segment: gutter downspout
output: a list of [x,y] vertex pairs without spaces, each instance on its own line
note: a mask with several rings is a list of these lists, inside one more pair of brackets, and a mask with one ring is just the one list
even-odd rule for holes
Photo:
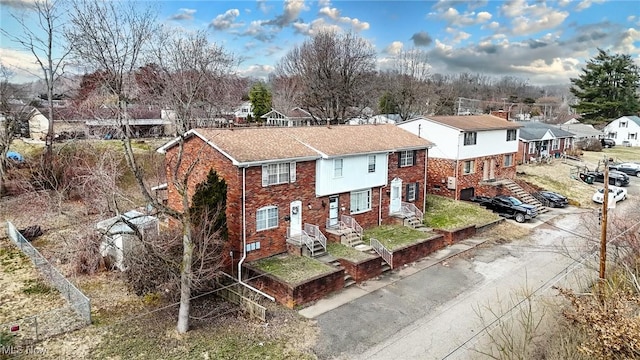
[[426,211],[427,198],[426,200],[427,193],[427,179],[428,157],[428,153],[429,149],[428,146],[425,150],[425,166],[424,175],[423,196],[423,208],[422,210],[424,214]]
[[387,187],[388,186],[389,176],[389,158],[390,154],[388,152],[387,154],[387,165],[385,170],[386,174],[385,176],[387,179],[387,183],[380,187],[379,192],[379,202],[378,221],[378,226],[382,226],[382,189]]
[[242,167],[242,229],[243,251],[243,255],[238,264],[238,282],[242,285],[258,293],[272,301],[275,301],[275,298],[257,289],[242,281],[242,265],[247,256],[246,249],[246,185],[246,167]]
[[463,142],[464,140],[464,134],[465,133],[461,132],[459,134],[457,148],[456,160],[455,165],[456,163],[455,174],[455,183],[454,196],[454,200],[458,200],[458,190],[457,192],[458,187],[459,177],[458,179],[459,173],[459,167],[460,147],[460,137],[463,137]]

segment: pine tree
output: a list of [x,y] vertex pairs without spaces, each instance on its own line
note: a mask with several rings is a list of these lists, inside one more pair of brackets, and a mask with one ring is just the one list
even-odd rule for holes
[[586,66],[579,77],[570,79],[573,85],[570,90],[578,98],[579,102],[575,108],[585,119],[591,122],[600,122],[615,119],[625,115],[636,115],[640,109],[640,103],[638,92],[640,85],[640,69],[632,60],[630,55],[620,54],[611,55],[603,50],[598,48],[599,52],[596,57],[588,61]]
[[215,170],[211,169],[207,176],[207,180],[197,185],[196,190],[192,198],[192,205],[190,209],[194,226],[199,226],[204,217],[209,217],[207,223],[211,224],[210,232],[219,231],[223,239],[227,238],[226,211],[226,199],[227,187],[225,181],[219,178]]
[[263,82],[258,82],[254,84],[249,93],[249,97],[252,105],[253,119],[259,119],[265,114],[271,110],[272,102],[272,97],[271,93],[267,87]]

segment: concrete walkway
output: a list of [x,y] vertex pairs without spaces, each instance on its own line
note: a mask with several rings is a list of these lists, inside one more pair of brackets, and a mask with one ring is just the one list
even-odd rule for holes
[[[446,264],[446,259],[463,253],[491,239],[483,236],[481,232],[474,237],[462,241],[437,251],[418,261],[383,274],[379,277],[355,284],[329,296],[319,300],[315,303],[298,311],[301,315],[307,318],[315,318],[324,313],[332,310],[370,293],[393,283],[431,266],[441,263]],[[518,225],[531,229],[543,224],[555,217],[563,214],[590,211],[573,207],[558,209],[549,209],[550,211],[539,215],[535,220],[519,224],[512,220],[506,220]]]

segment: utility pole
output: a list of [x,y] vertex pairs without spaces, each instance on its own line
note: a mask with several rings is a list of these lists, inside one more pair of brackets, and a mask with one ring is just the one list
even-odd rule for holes
[[600,265],[600,269],[599,276],[602,281],[605,277],[606,259],[607,229],[607,218],[609,194],[609,176],[608,159],[604,158],[604,192],[602,208],[601,230],[601,234]]

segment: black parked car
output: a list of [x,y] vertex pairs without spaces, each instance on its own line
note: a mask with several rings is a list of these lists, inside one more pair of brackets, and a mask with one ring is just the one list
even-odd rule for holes
[[531,194],[545,206],[547,207],[562,208],[568,206],[568,199],[565,197],[557,193],[549,191],[542,191]]
[[625,163],[621,163],[613,165],[610,165],[609,169],[612,170],[616,170],[633,176],[640,177],[640,163],[631,162],[627,162]]
[[471,198],[472,201],[477,202],[482,206],[497,213],[501,216],[507,218],[511,218],[520,223],[535,218],[537,215],[537,209],[533,206],[522,202],[518,199],[514,197],[503,195],[499,195],[494,197],[478,196]]
[[[609,184],[617,186],[626,186],[630,184],[629,176],[624,173],[617,171],[613,170],[609,172]],[[599,182],[604,184],[604,172],[600,171],[587,171],[579,175],[582,180],[588,183]]]
[[602,137],[601,142],[602,147],[607,148],[614,147],[616,143],[615,144],[615,140],[607,138],[603,138]]

